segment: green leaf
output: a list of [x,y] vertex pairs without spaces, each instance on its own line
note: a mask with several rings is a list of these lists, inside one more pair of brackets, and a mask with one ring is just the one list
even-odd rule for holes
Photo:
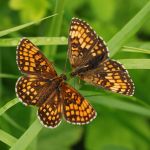
[[129,21],[120,31],[116,34],[115,35],[110,41],[109,39],[108,46],[110,50],[110,53],[111,57],[115,55],[124,43],[132,36],[133,36],[144,23],[148,18],[149,17],[150,9],[150,1],[148,1],[146,5]]
[[[59,149],[63,147],[65,147],[66,148],[68,144],[69,146],[74,143],[73,142],[79,138],[80,138],[81,128],[77,127],[73,129],[71,125],[68,125],[66,126],[63,125],[58,127],[57,128],[52,130],[44,128],[45,131],[44,136],[40,141],[44,144],[47,140],[50,144],[52,149]],[[36,138],[38,133],[40,132],[43,127],[40,123],[38,119],[36,119],[32,124],[26,131],[18,140],[11,148],[10,150],[15,150],[19,148],[19,149],[24,150],[30,145],[31,141]],[[60,141],[60,142],[64,139],[64,135],[66,139],[67,138],[66,142],[64,142],[60,145],[56,144]],[[43,144],[45,145],[45,147],[44,149],[48,148],[48,149],[50,148],[46,146],[48,145]],[[44,141],[44,138],[46,133],[47,135]],[[68,129],[70,128],[71,130]],[[42,140],[43,138],[43,142]],[[41,148],[43,148],[42,146]]]
[[[67,43],[67,38],[63,37],[27,37],[28,39],[32,41],[35,45],[66,45]],[[17,46],[18,44],[18,40],[19,42],[20,38],[1,38],[0,41],[0,47],[6,47]]]
[[18,140],[16,138],[11,135],[0,129],[0,141],[1,141],[6,144],[10,146],[11,146]]
[[15,150],[19,149],[21,150],[25,150],[28,146],[33,140],[41,130],[43,126],[40,124],[38,119],[37,118],[34,122],[25,132],[16,142],[10,149],[11,150]]
[[27,27],[38,23],[49,18],[51,18],[57,15],[58,14],[54,14],[54,15],[49,16],[36,21],[34,21],[21,25],[11,28],[6,30],[0,31],[0,37],[4,36],[5,35],[9,34],[13,32],[15,32],[22,29]]
[[[97,97],[89,98],[97,104],[99,104],[109,107],[116,108],[118,109],[127,111],[135,113],[149,117],[150,117],[150,110],[146,108],[133,104],[132,104],[118,100],[117,100],[114,98],[113,97],[109,98],[109,96],[105,97],[104,96],[101,96]],[[18,148],[23,150],[27,148],[30,142],[35,138],[42,128],[42,125],[40,125],[39,120],[36,120],[23,135],[14,145],[11,149],[12,150],[14,150]],[[101,99],[99,102],[98,99]],[[22,145],[23,143],[23,147]],[[24,142],[25,141],[27,142]]]
[[19,102],[20,101],[16,98],[12,100],[11,100],[3,106],[0,108],[0,116],[6,111],[13,106]]
[[146,54],[150,54],[150,48],[149,50],[147,49],[138,48],[134,47],[124,46],[122,47],[122,51],[129,52],[142,53]]
[[118,61],[122,63],[127,69],[150,69],[150,59],[119,59]]
[[[62,124],[57,128],[53,130],[47,129],[43,129],[41,133],[40,132],[40,136],[39,138],[40,144],[38,148],[40,150],[40,149],[49,150],[49,146],[47,146],[47,144],[48,142],[50,146],[51,144],[51,149],[54,150],[61,150],[59,149],[66,150],[70,150],[70,147],[72,147],[72,145],[76,144],[81,137],[82,135],[82,129],[84,129],[79,126],[73,126],[70,124],[64,123]],[[68,139],[66,140],[64,140],[64,139],[65,136],[65,139]]]
[[19,10],[20,11],[21,19],[24,21],[31,21],[39,19],[45,15],[49,6],[50,2],[49,4],[48,0],[37,0],[39,1],[34,0],[30,1],[26,0],[10,0],[9,4],[11,8],[15,10]]
[[[102,106],[101,111],[101,112],[95,121],[92,122],[94,126],[89,126],[88,125],[85,139],[85,143],[86,149],[90,149],[95,150],[99,149],[102,150],[135,150],[137,146],[140,149],[144,150],[148,150],[149,144],[149,133],[148,135],[149,130],[148,126],[145,121],[141,118],[140,117],[136,117],[130,114],[123,114],[117,110],[114,114],[114,111],[109,109],[103,109],[103,107]],[[100,114],[104,115],[101,118]],[[120,121],[120,117],[122,117],[121,119]]]
[[18,76],[9,74],[0,73],[0,78],[10,78],[14,79],[18,78]]
[[[47,28],[49,29],[46,34],[48,35],[46,36],[52,36],[56,37],[60,35],[61,27],[62,26],[63,14],[62,12],[64,11],[65,1],[67,0],[58,0],[54,2],[56,3],[54,13],[58,13],[58,14],[54,19],[53,17],[52,24],[50,21],[51,25],[51,28]],[[44,52],[46,56],[50,56],[51,59],[53,59],[56,53],[57,47],[58,46],[53,46],[49,47],[45,47]]]
[[[113,56],[122,45],[125,41],[125,39],[131,37],[143,23],[146,18],[149,11],[150,1],[125,27],[120,33],[115,36],[114,37],[112,40],[110,40],[108,44],[110,49],[112,50],[112,54]],[[97,97],[90,100],[94,100],[96,104],[104,105],[105,106],[119,109],[125,111],[131,112],[142,115],[148,117],[150,117],[150,113],[149,109],[139,106],[135,104],[131,104],[127,102],[121,101],[114,99],[112,99],[112,97]],[[26,131],[12,147],[13,150],[19,149],[23,150],[26,149],[31,142],[37,135],[40,131],[41,131],[42,127],[37,119]],[[131,28],[133,30],[131,33]],[[100,99],[99,101],[97,100]],[[134,22],[135,20],[135,24]],[[130,32],[128,32],[129,30]]]
[[90,2],[92,8],[93,6],[93,9],[95,16],[103,22],[103,21],[106,22],[107,22],[113,19],[114,13],[115,15],[116,5],[117,5],[114,0],[109,0],[107,1],[108,5],[106,5],[106,1],[105,0],[101,0],[100,5],[96,5],[99,3],[99,0],[93,0],[91,1]]
[[[121,101],[121,97],[118,101],[115,97],[110,96],[112,97],[106,96],[96,96],[98,97],[89,98],[87,99],[92,99],[90,100],[97,104],[103,105],[108,107],[115,108],[121,110],[130,112],[134,113],[148,117],[150,117],[150,109],[149,109],[145,107],[140,106],[136,104],[131,104],[133,103],[126,102],[122,100]],[[101,100],[98,100],[99,99]]]
[[5,112],[2,117],[11,125],[17,129],[23,132],[26,130],[20,125],[18,123],[13,120],[15,119],[12,119],[9,115],[8,116]]

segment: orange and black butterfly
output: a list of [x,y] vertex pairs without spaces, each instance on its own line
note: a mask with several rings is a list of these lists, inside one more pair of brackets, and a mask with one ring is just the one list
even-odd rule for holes
[[123,66],[123,65],[116,61],[109,58],[109,52],[105,42],[104,42],[102,38],[98,36],[94,30],[84,21],[77,18],[73,18],[71,24],[70,30],[69,33],[68,46],[68,51],[69,59],[73,69],[71,76],[79,76],[79,78],[97,87],[101,87],[105,89],[113,92],[120,93],[126,95],[130,95],[130,96],[134,94],[134,85],[127,71]]
[[26,105],[34,105],[38,107],[38,116],[42,123],[47,127],[53,128],[58,126],[63,116],[69,122],[75,124],[86,124],[93,120],[96,116],[96,112],[86,99],[72,87],[65,83],[66,77],[65,75],[58,76],[52,65],[48,60],[39,50],[36,46],[27,39],[23,38],[20,42],[17,48],[17,56],[16,58],[19,69],[24,75],[17,80],[16,87],[16,93],[18,98]]

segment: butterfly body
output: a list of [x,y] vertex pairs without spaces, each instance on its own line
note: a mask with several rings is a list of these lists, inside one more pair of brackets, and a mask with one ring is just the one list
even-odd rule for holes
[[83,66],[76,67],[71,73],[70,75],[73,77],[77,75],[82,75],[82,73],[85,73],[89,71],[90,70],[94,69],[98,67],[99,63],[103,58],[101,57],[98,57],[94,58],[95,59],[89,61],[88,63]]
[[71,24],[69,34],[69,38],[68,43],[69,47],[68,50],[68,54],[71,66],[72,66],[73,70],[71,73],[71,77],[77,76],[81,79],[97,87],[103,88],[105,89],[113,92],[132,96],[134,93],[134,84],[127,71],[122,64],[116,61],[109,58],[109,51],[104,40],[96,34],[96,33],[89,25],[89,24],[82,20],[77,18],[73,18]]
[[32,42],[25,38],[23,38],[20,42],[17,48],[17,62],[19,69],[24,75],[17,80],[16,87],[16,93],[18,98],[26,105],[33,105],[38,107],[38,117],[42,124],[47,127],[52,128],[57,127],[60,123],[63,116],[67,122],[74,124],[86,124],[93,120],[96,116],[96,113],[94,109],[87,101],[83,96],[72,87],[68,85],[65,81],[68,78],[63,74],[58,76],[52,64],[39,50]]

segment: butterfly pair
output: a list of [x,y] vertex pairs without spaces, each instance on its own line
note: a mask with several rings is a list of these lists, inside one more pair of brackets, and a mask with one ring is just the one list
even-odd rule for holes
[[[38,107],[38,116],[42,123],[47,127],[53,128],[58,126],[61,121],[61,118],[64,117],[66,121],[74,124],[86,124],[93,120],[96,116],[96,112],[92,106],[88,102],[79,92],[65,82],[67,76],[63,75],[58,76],[52,64],[39,50],[34,44],[24,37],[20,42],[17,48],[17,62],[19,70],[26,75],[19,78],[16,84],[16,89],[17,97],[26,105],[34,105]],[[127,95],[132,95],[134,91],[134,87],[133,83],[124,67],[119,63],[113,60],[109,59],[108,55],[108,51],[106,46],[103,40],[96,35],[96,34],[88,24],[81,20],[73,17],[71,24],[68,42],[68,53],[69,59],[73,69],[71,76],[79,76],[81,79],[98,87],[102,87],[108,90],[119,93]]]

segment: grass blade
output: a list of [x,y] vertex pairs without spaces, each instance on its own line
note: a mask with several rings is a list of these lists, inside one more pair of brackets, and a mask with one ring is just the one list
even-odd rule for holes
[[[127,39],[130,37],[139,29],[146,19],[150,9],[150,2],[148,2],[146,6],[129,22],[126,26],[109,41],[108,45],[111,51],[112,55],[113,56],[119,49],[125,41],[125,37]],[[110,98],[108,97],[101,96],[91,99],[97,104],[103,105],[105,106],[114,108],[130,112],[134,113],[148,117],[150,117],[150,110],[146,108],[133,104],[127,102],[116,100],[115,98],[111,97]],[[26,131],[18,140],[12,147],[11,150],[21,149],[22,150],[26,149],[31,142],[37,135],[40,131],[41,131],[42,127],[37,118],[34,122]],[[123,60],[119,60],[122,62],[124,61],[125,66],[133,69],[133,66],[128,66],[128,60],[126,59]],[[8,109],[2,109],[3,107],[0,110],[0,115]],[[135,68],[137,66],[137,62],[136,64]],[[148,64],[147,67],[149,67]],[[100,101],[97,100],[100,99]]]
[[0,116],[6,111],[13,106],[19,102],[20,101],[16,98],[10,101],[0,108]]
[[4,113],[2,117],[11,125],[17,129],[23,132],[25,131],[25,128],[24,128],[14,121],[14,119],[13,119],[8,115],[5,113],[5,115]]
[[[48,31],[47,32],[47,36],[52,36],[56,37],[60,35],[61,28],[63,17],[63,13],[62,13],[64,9],[65,4],[65,0],[59,0],[55,1],[56,3],[56,4],[55,8],[54,13],[58,13],[60,15],[58,15],[54,18],[53,18],[50,30]],[[56,53],[57,47],[57,45],[50,47],[45,47],[44,52],[46,56],[50,56],[51,58],[52,59],[53,59]]]
[[[98,97],[94,98],[96,97],[91,98],[94,102],[94,103],[117,109],[126,111],[134,113],[148,117],[150,117],[150,110],[146,108],[133,104],[129,104],[129,103],[118,100],[116,100],[116,99],[112,97],[108,98],[109,97],[99,96],[101,97]],[[14,150],[19,149],[25,150],[31,142],[37,135],[41,130],[42,129],[42,125],[40,124],[38,119],[37,118],[34,122],[18,140],[12,147],[10,150]],[[100,101],[96,100],[98,99],[102,99]]]
[[[35,45],[66,45],[67,43],[67,38],[63,37],[27,37],[28,39],[32,41]],[[18,44],[18,40],[19,42],[20,38],[1,38],[0,41],[0,47],[6,47],[17,46]]]
[[[0,75],[2,71],[2,52],[0,50]],[[2,87],[3,89],[2,84],[2,79],[0,77],[0,99],[2,96],[2,92],[3,90]]]
[[150,54],[150,50],[146,49],[138,48],[134,47],[124,46],[122,47],[122,51],[129,52],[142,53],[146,54]]
[[134,35],[143,24],[149,16],[150,10],[150,1],[148,1],[148,3],[133,17],[120,31],[116,34],[115,35],[108,43],[108,46],[111,52],[110,53],[111,57],[114,56],[121,47],[130,37]]
[[143,135],[143,131],[142,133],[135,125],[132,124],[134,123],[132,123],[127,119],[123,117],[121,116],[123,115],[121,115],[116,112],[115,111],[112,115],[112,117],[115,116],[120,123],[125,127],[130,130],[137,136],[141,138],[142,140],[148,142],[146,143],[150,143],[150,138],[144,134]]
[[34,21],[21,25],[11,28],[6,30],[0,31],[0,37],[2,37],[3,36],[11,33],[22,29],[35,24],[47,19],[53,17],[57,15],[58,14],[54,14],[54,15],[49,16],[36,21]]
[[37,135],[41,130],[43,126],[40,124],[38,119],[37,118],[34,122],[26,131],[17,141],[10,149],[11,150],[18,150],[16,149],[20,150],[18,149],[22,150],[25,150],[34,138],[36,138]]
[[[102,105],[109,107],[114,108],[121,110],[130,112],[134,113],[148,117],[150,117],[150,110],[147,108],[134,104],[128,102],[124,102],[122,99],[122,101],[115,99],[117,98],[111,97],[109,99],[109,96],[105,97],[107,96],[101,96],[97,97],[90,98],[92,102],[93,100],[94,102],[94,103]],[[98,100],[99,99],[101,100]]]
[[150,59],[119,59],[118,61],[122,63],[127,69],[150,69]]
[[1,141],[6,144],[10,146],[11,146],[18,140],[16,138],[11,135],[0,129],[0,141]]
[[0,73],[0,78],[8,78],[17,79],[18,77],[19,76],[8,74]]
[[[93,92],[95,91],[89,93],[97,95],[96,94],[98,95],[96,96],[92,96],[90,97],[89,95],[88,99],[92,102],[94,101],[94,103],[101,104],[105,106],[107,106],[113,108],[130,112],[142,115],[149,117],[150,117],[150,105],[141,100],[136,98],[137,97],[131,96],[133,97],[125,96],[124,96],[117,94],[109,92],[106,92],[104,96],[104,93],[98,96],[99,92]],[[80,90],[82,94],[83,95],[87,95],[89,92],[90,91]],[[125,101],[124,98],[128,99],[130,101],[135,103],[130,103]]]

